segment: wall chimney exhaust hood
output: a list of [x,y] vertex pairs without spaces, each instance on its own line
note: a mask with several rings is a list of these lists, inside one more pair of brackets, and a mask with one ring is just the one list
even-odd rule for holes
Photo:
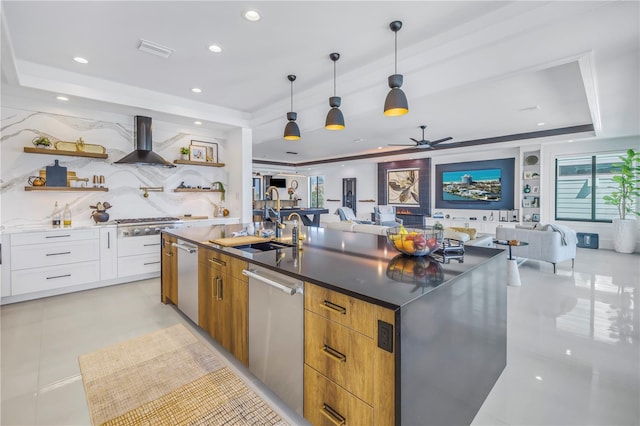
[[115,162],[115,164],[134,164],[161,165],[167,167],[175,167],[175,165],[165,160],[160,156],[152,151],[152,136],[151,125],[152,119],[149,117],[139,116],[135,116],[134,121],[135,131],[134,129],[135,145],[135,150],[121,159]]

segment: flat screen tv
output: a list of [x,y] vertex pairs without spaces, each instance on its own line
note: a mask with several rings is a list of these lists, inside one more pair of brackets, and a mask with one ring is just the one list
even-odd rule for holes
[[495,210],[501,209],[505,210],[514,208],[514,171],[515,159],[511,158],[436,165],[436,184],[435,189],[436,195],[435,199],[436,208]]
[[271,178],[270,181],[270,186],[274,186],[278,188],[287,188],[286,181],[286,179],[284,178]]

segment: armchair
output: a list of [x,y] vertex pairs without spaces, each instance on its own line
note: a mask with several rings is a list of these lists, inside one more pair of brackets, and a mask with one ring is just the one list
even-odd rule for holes
[[396,217],[396,210],[395,206],[385,205],[379,205],[374,207],[374,212],[375,224],[393,227],[403,224],[403,220]]
[[374,222],[363,220],[358,220],[355,214],[351,208],[347,207],[339,207],[336,212],[340,217],[340,221],[347,221],[355,223],[364,224],[371,224]]

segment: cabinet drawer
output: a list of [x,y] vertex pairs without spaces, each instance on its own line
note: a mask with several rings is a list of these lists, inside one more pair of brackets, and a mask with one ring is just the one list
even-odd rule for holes
[[118,277],[122,277],[152,273],[156,273],[160,274],[161,268],[161,254],[158,249],[158,252],[153,254],[137,256],[131,256],[123,258],[118,257]]
[[12,270],[17,270],[30,268],[34,268],[97,260],[99,259],[99,239],[84,240],[69,242],[61,242],[31,245],[20,245],[11,247],[11,264]]
[[374,326],[372,306],[368,303],[346,295],[323,288],[309,283],[305,283],[305,309],[309,310],[333,321],[337,322],[355,330],[369,337],[373,337]]
[[38,292],[99,281],[99,261],[96,261],[46,267],[12,271],[11,276],[11,296],[19,295],[34,292]]
[[369,404],[373,404],[373,371],[374,343],[373,339],[330,321],[312,312],[305,310],[305,363]]
[[145,236],[123,238],[118,239],[118,257],[131,256],[155,253],[160,253],[161,249],[161,242],[160,235],[151,235]]
[[12,246],[58,242],[77,241],[95,239],[99,238],[99,229],[84,229],[80,230],[64,229],[42,232],[31,232],[11,235],[11,244]]
[[335,426],[340,424],[365,426],[373,424],[373,409],[368,405],[326,378],[307,365],[304,365],[304,381],[305,385],[304,396],[304,417],[315,426]]

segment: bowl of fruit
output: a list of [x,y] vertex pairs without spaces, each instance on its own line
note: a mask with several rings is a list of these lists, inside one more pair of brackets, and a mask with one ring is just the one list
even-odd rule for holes
[[425,256],[430,254],[439,248],[439,246],[443,239],[443,230],[429,229],[407,228],[401,226],[387,229],[387,243],[400,252],[412,256]]

